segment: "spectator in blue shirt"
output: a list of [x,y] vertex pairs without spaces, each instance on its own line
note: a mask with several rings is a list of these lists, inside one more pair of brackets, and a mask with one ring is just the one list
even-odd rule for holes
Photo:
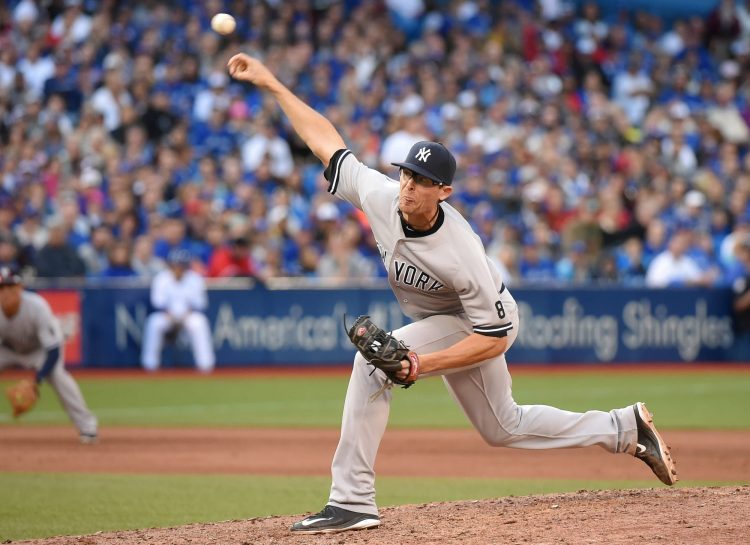
[[138,276],[131,264],[131,251],[130,246],[127,242],[121,241],[115,241],[110,248],[108,254],[108,262],[106,267],[98,274],[102,278],[125,278]]

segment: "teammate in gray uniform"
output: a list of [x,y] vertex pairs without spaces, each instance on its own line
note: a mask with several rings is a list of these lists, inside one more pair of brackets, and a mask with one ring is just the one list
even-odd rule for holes
[[[419,142],[410,149],[404,162],[393,164],[400,167],[398,182],[358,161],[330,122],[294,95],[257,59],[238,53],[227,62],[232,77],[252,83],[274,97],[303,141],[325,166],[330,191],[366,213],[388,273],[388,281],[403,310],[414,321],[392,333],[419,355],[419,377],[441,375],[448,390],[481,435],[490,445],[530,449],[600,446],[613,453],[627,453],[644,460],[666,485],[676,482],[676,471],[668,450],[643,403],[603,412],[574,413],[543,405],[519,406],[512,397],[510,376],[504,355],[516,339],[519,325],[518,307],[470,226],[445,200],[451,195],[456,163],[451,153],[438,142]],[[346,396],[340,439],[332,464],[332,486],[326,508],[292,525],[291,531],[303,533],[328,533],[379,526],[380,520],[375,500],[375,457],[388,420],[391,392],[383,372],[372,373],[361,354],[356,355]],[[405,379],[409,362],[403,361]]]
[[15,365],[36,370],[35,382],[39,384],[46,379],[55,391],[68,415],[78,430],[80,441],[85,444],[96,442],[98,428],[97,419],[88,408],[77,384],[64,365],[64,337],[58,320],[53,314],[48,302],[38,294],[24,290],[20,275],[4,265],[0,270],[0,370]]

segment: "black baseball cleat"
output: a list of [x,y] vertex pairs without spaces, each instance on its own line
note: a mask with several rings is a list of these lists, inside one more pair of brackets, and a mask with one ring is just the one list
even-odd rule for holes
[[328,533],[333,533],[370,528],[374,528],[380,525],[380,521],[379,517],[375,515],[350,511],[345,509],[330,505],[326,505],[321,512],[311,515],[304,519],[293,524],[290,529],[293,532],[313,534]]
[[649,466],[657,477],[665,484],[670,486],[675,484],[678,480],[676,467],[669,448],[653,424],[653,416],[641,401],[633,405],[638,433],[635,457],[641,460]]

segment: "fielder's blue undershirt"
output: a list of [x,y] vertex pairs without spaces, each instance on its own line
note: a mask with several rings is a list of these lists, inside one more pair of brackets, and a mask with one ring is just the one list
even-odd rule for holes
[[36,375],[36,380],[37,384],[41,383],[52,371],[59,358],[60,352],[59,345],[51,348],[47,351],[47,355],[45,361],[43,365]]

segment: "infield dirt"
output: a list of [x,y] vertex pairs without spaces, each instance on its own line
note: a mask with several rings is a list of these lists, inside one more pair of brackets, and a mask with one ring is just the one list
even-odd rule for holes
[[[77,444],[75,430],[69,426],[0,426],[3,457],[0,463],[1,471],[35,471],[86,472],[308,475],[328,475],[331,459],[338,440],[338,429],[223,428],[147,428],[113,427],[102,429],[100,444],[90,446]],[[552,450],[524,450],[488,447],[473,429],[455,430],[388,429],[382,442],[376,468],[378,475],[404,476],[489,478],[653,480],[659,485],[647,466],[627,455],[612,455],[599,448]],[[682,480],[721,481],[742,481],[750,478],[750,431],[700,431],[668,430],[665,436],[671,446]],[[302,445],[306,456],[296,455]]]

